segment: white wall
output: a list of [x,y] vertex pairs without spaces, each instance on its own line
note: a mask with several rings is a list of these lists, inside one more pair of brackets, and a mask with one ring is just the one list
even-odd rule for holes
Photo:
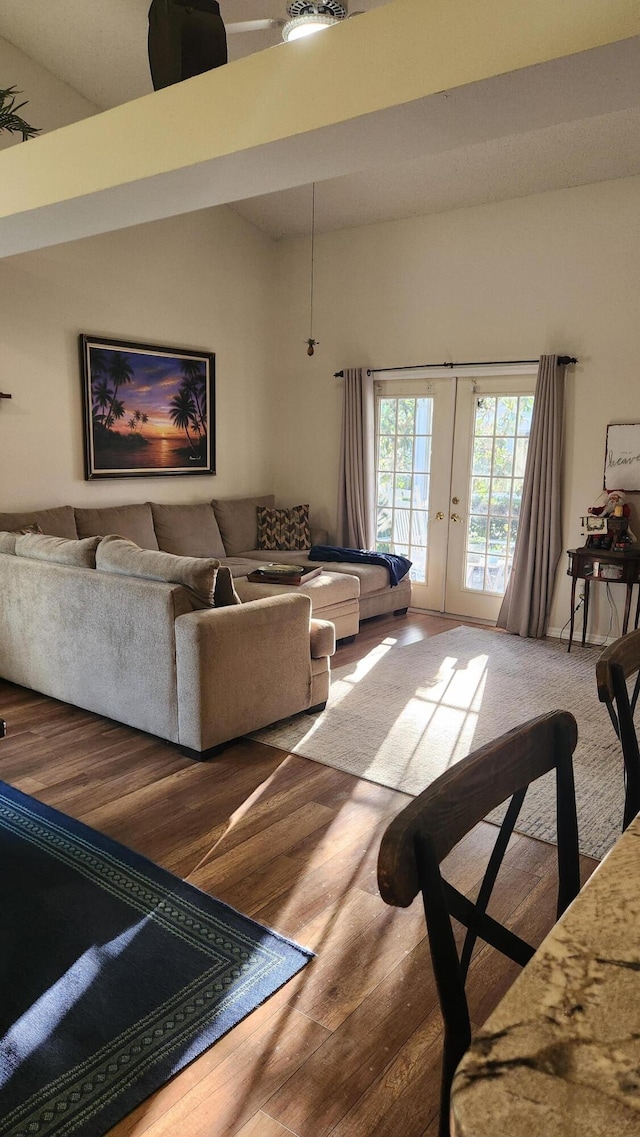
[[[97,113],[99,109],[73,89],[30,59],[10,43],[0,37],[0,88],[16,87],[21,93],[17,101],[28,103],[17,113],[30,125],[39,128],[44,133]],[[21,136],[2,131],[0,135],[0,149],[4,149],[21,141]]]
[[[331,234],[316,239],[314,334],[320,342],[315,357],[307,357],[305,340],[309,333],[309,240],[274,244],[228,208],[191,214],[0,261],[0,388],[12,392],[13,400],[0,402],[0,510],[70,503],[78,505],[147,500],[184,501],[275,490],[282,504],[310,501],[314,523],[334,529],[342,387],[332,372],[349,365],[396,366],[434,361],[533,358],[542,352],[565,351],[578,356],[580,364],[568,372],[565,517],[565,547],[580,544],[579,516],[601,491],[606,425],[610,421],[640,421],[639,357],[640,179],[635,178]],[[218,475],[84,482],[77,336],[80,331],[145,342],[214,350],[217,357]],[[562,559],[550,625],[559,630],[569,615],[568,581]],[[595,633],[605,635],[610,621],[603,586],[596,586]]]
[[[279,329],[280,450],[276,488],[281,499],[311,500],[318,520],[334,527],[342,388],[332,373],[344,366],[397,366],[451,360],[529,359],[550,351],[577,355],[580,365],[568,370],[564,547],[581,544],[579,518],[602,490],[606,423],[640,420],[640,179],[634,178],[571,189],[442,214],[374,225],[316,238],[314,333],[320,344],[314,359],[307,359],[303,340],[309,333],[309,240],[285,242],[279,246]],[[551,626],[559,630],[570,613],[565,558],[560,562]],[[610,620],[603,586],[596,586],[594,634],[605,635]],[[623,590],[615,586],[611,591],[618,602]]]
[[[68,503],[80,505],[137,501],[188,501],[272,490],[274,452],[265,423],[271,413],[267,369],[272,324],[271,320],[272,242],[227,207],[223,207],[0,260],[0,389],[12,393],[11,401],[0,401],[0,511]],[[213,351],[216,355],[217,439],[217,475],[132,478],[86,482],[84,478],[82,407],[78,349],[79,332],[138,342]]]

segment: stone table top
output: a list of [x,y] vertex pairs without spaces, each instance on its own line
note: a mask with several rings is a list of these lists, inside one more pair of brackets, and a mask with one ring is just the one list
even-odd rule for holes
[[452,1089],[451,1133],[457,1137],[625,1137],[640,1136],[640,814],[622,835],[479,1032],[459,1066]]

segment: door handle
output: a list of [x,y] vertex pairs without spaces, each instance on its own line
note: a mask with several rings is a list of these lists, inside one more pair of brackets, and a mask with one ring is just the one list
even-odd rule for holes
[[462,518],[456,513],[452,513],[450,519],[451,521],[458,522],[462,522]]
[[436,520],[440,520],[440,521],[444,519],[444,512],[440,511],[439,510],[436,514]]

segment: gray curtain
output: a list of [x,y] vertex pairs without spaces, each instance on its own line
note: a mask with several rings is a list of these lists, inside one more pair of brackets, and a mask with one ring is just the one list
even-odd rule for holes
[[565,368],[554,354],[540,357],[530,438],[525,469],[521,510],[511,575],[497,621],[497,626],[524,637],[544,638],[548,622],[557,565],[562,549],[561,516],[561,472],[564,405]]
[[338,509],[338,543],[347,548],[373,549],[375,541],[374,512],[374,414],[373,381],[364,368],[344,369],[343,409],[340,457]]

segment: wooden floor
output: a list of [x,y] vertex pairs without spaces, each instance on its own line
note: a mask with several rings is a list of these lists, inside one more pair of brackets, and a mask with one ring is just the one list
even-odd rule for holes
[[[379,898],[376,882],[376,852],[387,821],[409,800],[406,796],[274,748],[243,740],[209,763],[192,763],[171,745],[112,722],[0,681],[0,712],[8,721],[8,736],[0,745],[2,779],[121,841],[253,917],[316,951],[317,957],[296,978],[110,1132],[112,1137],[217,1137],[234,1134],[243,1137],[415,1137],[436,1132],[441,1029],[419,902],[407,910],[391,910]],[[516,833],[504,864],[504,884],[491,911],[537,943],[553,920],[555,848]],[[339,649],[333,666],[359,659],[384,639],[396,648],[456,626],[457,621],[410,614],[407,618],[383,617],[366,622],[355,643]],[[473,959],[468,990],[474,1023],[482,1023],[519,970],[485,947]],[[448,876],[459,887],[472,890],[481,876],[483,859],[497,830],[484,822],[449,857]],[[585,879],[596,863],[583,858]]]

